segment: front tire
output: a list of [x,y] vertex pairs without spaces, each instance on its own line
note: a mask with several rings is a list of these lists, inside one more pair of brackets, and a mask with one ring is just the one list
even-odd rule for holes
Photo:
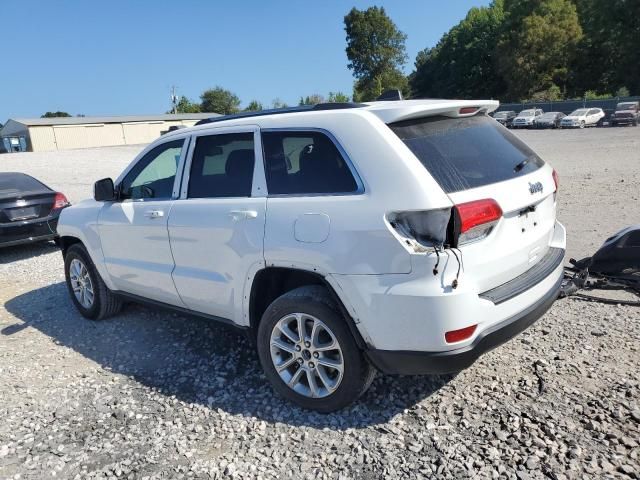
[[585,122],[586,121],[581,121],[580,125],[580,129],[584,129],[586,125]]
[[326,413],[344,408],[359,398],[369,387],[375,375],[375,369],[368,362],[356,343],[339,309],[326,289],[321,286],[304,286],[286,293],[275,300],[266,310],[259,325],[257,336],[257,345],[260,362],[267,378],[280,395],[303,408]]
[[100,320],[118,313],[122,306],[122,301],[108,289],[96,269],[88,253],[82,244],[74,244],[66,251],[64,259],[66,283],[72,300],[79,312],[86,318],[93,320]]

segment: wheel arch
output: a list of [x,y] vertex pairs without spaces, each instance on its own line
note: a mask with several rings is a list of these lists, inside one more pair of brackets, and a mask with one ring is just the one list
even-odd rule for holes
[[258,270],[253,277],[251,284],[249,298],[249,315],[250,333],[254,338],[263,315],[269,305],[280,296],[299,287],[311,285],[319,285],[324,287],[335,302],[359,348],[366,349],[367,343],[345,303],[328,277],[318,272],[294,267],[282,267],[270,266]]

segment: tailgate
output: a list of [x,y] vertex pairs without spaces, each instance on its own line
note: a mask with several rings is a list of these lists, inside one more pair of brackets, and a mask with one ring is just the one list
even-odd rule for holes
[[464,272],[467,281],[473,281],[481,293],[504,283],[520,275],[532,267],[547,253],[554,231],[556,216],[555,187],[551,167],[546,165],[535,172],[523,177],[487,186],[448,194],[453,202],[458,204],[486,198],[494,198],[503,210],[503,216],[487,237],[474,243],[465,244],[460,247],[463,256]]
[[523,142],[501,125],[485,115],[476,115],[472,117],[458,118],[434,116],[393,123],[388,125],[407,146],[438,183],[455,205],[489,198],[495,200],[504,214],[487,235],[460,246],[465,281],[474,283],[480,293],[512,280],[532,267],[547,253],[555,226],[556,212],[555,194],[556,188],[552,168],[546,164]]

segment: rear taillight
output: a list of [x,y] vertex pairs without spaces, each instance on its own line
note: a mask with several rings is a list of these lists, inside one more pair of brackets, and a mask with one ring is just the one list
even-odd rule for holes
[[457,246],[479,240],[487,236],[498,222],[502,216],[502,210],[496,201],[492,199],[484,199],[455,205],[456,216]]
[[445,341],[448,343],[454,343],[466,340],[472,336],[476,329],[478,325],[473,325],[461,329],[445,332]]
[[552,173],[553,178],[555,185],[555,192],[557,193],[559,189],[559,177],[556,170],[554,169]]
[[59,210],[64,208],[70,205],[70,203],[67,199],[65,195],[59,192],[56,192],[53,203],[52,210]]

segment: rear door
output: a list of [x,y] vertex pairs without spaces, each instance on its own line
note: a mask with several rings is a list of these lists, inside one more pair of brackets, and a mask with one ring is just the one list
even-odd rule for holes
[[246,276],[250,270],[264,265],[263,248],[266,202],[259,134],[257,126],[219,128],[193,136],[180,196],[172,208],[168,224],[171,247],[175,261],[173,280],[184,303],[190,309],[243,324],[242,309]]
[[464,270],[477,285],[478,291],[484,291],[504,283],[525,272],[541,259],[547,251],[555,226],[555,185],[551,167],[547,165],[526,145],[514,135],[483,115],[465,118],[429,117],[389,125],[428,170],[455,204],[484,199],[495,199],[503,211],[503,217],[486,238],[461,246]]

